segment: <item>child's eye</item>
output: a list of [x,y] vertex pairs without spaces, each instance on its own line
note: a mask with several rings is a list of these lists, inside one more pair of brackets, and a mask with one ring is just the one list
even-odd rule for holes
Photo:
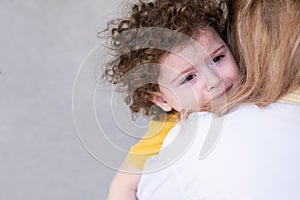
[[181,83],[181,84],[185,84],[184,83],[192,81],[196,76],[196,74],[190,74],[186,76]]
[[210,64],[213,65],[221,60],[222,60],[222,58],[226,57],[224,55],[220,55],[215,57],[214,57],[211,62]]

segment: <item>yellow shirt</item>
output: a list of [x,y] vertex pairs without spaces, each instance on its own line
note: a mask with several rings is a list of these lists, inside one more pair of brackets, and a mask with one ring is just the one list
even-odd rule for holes
[[[169,131],[173,128],[176,123],[177,118],[177,114],[167,114],[166,120],[162,121],[151,121],[147,132],[143,138],[135,145],[131,147],[129,154],[127,156],[127,160],[136,167],[142,169],[146,160],[151,156],[157,154],[159,152],[163,142]],[[295,91],[284,96],[277,101],[279,102],[296,104],[300,104],[300,86]]]
[[164,120],[158,121],[160,120],[152,120],[146,133],[143,137],[138,143],[131,147],[126,159],[132,164],[136,167],[142,169],[146,160],[150,157],[150,156],[155,155],[159,152],[163,142],[169,131],[173,128],[176,123],[178,114],[176,113],[169,113]]

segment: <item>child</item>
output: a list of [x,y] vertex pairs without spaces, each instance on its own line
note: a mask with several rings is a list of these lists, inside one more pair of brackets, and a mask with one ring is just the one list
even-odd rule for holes
[[[147,116],[154,116],[159,119],[163,112],[167,113],[166,121],[152,120],[148,133],[136,146],[132,147],[127,159],[122,165],[120,170],[135,172],[140,172],[144,162],[150,155],[157,154],[161,146],[164,137],[182,115],[183,112],[208,111],[211,100],[218,100],[229,94],[239,86],[239,78],[236,64],[229,50],[220,36],[224,37],[224,14],[222,10],[222,1],[170,0],[158,0],[153,2],[146,3],[140,2],[132,6],[132,11],[129,18],[112,21],[109,28],[112,48],[116,57],[105,69],[104,76],[110,83],[118,85],[119,90],[124,92],[126,102],[134,115],[140,112]],[[137,32],[126,34],[128,30],[146,27],[166,28],[186,35],[197,41],[210,56],[204,55],[200,51],[194,58],[184,59],[179,55],[185,55],[184,45],[188,44],[186,40],[177,40],[163,33],[160,37],[148,38],[143,42],[151,46],[151,44],[163,44],[170,41],[167,45],[170,51],[157,48],[144,48],[141,44],[131,42],[137,40]],[[140,178],[139,174],[129,174],[118,172],[110,187],[109,199],[136,199],[135,193]],[[161,63],[160,67],[143,67],[143,74],[135,73],[134,69],[151,63]],[[151,76],[152,83],[145,81],[144,85],[140,85],[141,77]],[[151,149],[145,152],[146,145],[150,145]],[[201,69],[202,75],[197,70],[201,65]],[[197,64],[191,66],[191,60]],[[152,131],[155,127],[159,132]],[[154,137],[148,137],[154,133]]]

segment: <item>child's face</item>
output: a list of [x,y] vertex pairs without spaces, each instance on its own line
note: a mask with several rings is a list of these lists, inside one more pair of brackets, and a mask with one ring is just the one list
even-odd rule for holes
[[[230,51],[224,42],[216,32],[212,29],[208,29],[196,40],[202,48],[202,52],[197,52],[196,56],[191,56],[185,59],[176,53],[170,53],[162,60],[158,81],[160,92],[158,92],[154,95],[153,102],[166,111],[174,109],[180,112],[184,110],[192,112],[197,111],[206,111],[205,107],[202,103],[210,103],[211,100],[215,100],[219,98],[223,98],[237,88],[239,84],[239,76],[236,63]],[[192,48],[185,48],[180,53],[184,51],[185,56],[187,51],[189,55],[195,55]]]

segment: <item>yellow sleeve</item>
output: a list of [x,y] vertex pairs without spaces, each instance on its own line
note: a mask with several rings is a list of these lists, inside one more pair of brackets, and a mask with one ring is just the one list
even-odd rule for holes
[[126,158],[131,164],[138,168],[142,169],[147,158],[158,153],[159,152],[165,137],[166,137],[169,131],[173,128],[176,123],[177,118],[177,114],[176,113],[168,114],[166,120],[162,121],[158,121],[152,120],[149,125],[149,127],[146,133],[143,137],[138,143],[131,147],[131,148]]

